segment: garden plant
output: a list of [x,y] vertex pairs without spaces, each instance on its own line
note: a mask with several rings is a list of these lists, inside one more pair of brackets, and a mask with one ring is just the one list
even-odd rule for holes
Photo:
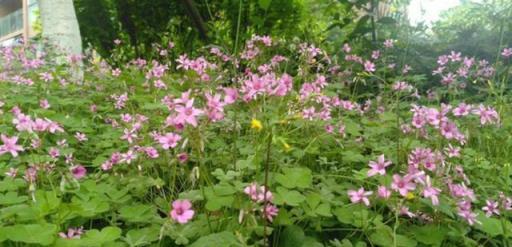
[[[328,52],[313,43],[254,34],[235,54],[215,45],[205,46],[194,56],[179,52],[172,41],[153,48],[154,60],[134,59],[124,64],[114,66],[92,55],[66,57],[66,62],[54,63],[55,51],[43,52],[37,45],[0,47],[0,246],[237,246],[342,247],[361,246],[512,246],[512,179],[512,106],[510,91],[512,48],[502,47],[496,60],[491,62],[454,51],[438,57],[428,78],[416,72],[398,49],[406,44],[400,40],[387,39],[372,49],[353,49],[349,43]],[[80,65],[85,73],[82,81],[75,81],[70,72]],[[123,45],[121,40],[114,40],[112,47]]]

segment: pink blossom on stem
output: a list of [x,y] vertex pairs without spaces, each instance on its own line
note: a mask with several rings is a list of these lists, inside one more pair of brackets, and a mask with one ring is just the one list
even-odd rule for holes
[[499,206],[498,202],[491,200],[486,200],[486,207],[485,205],[482,209],[486,214],[487,217],[491,217],[493,214],[498,215],[500,215]]
[[187,123],[195,127],[197,126],[197,121],[196,117],[204,113],[205,112],[201,110],[193,107],[194,99],[190,99],[192,100],[187,101],[185,105],[177,105],[174,110],[178,113],[176,121],[184,124]]
[[374,72],[376,71],[375,64],[372,62],[368,60],[364,62],[364,67],[365,71],[369,72],[372,73],[370,72]]
[[85,134],[78,132],[75,133],[75,137],[79,142],[83,142],[88,140],[88,139]]
[[167,149],[176,147],[178,142],[179,141],[183,138],[179,135],[174,133],[166,133],[166,134],[161,136],[157,136],[158,143],[159,142],[162,146],[162,148],[167,150]]
[[385,158],[383,154],[378,157],[377,161],[371,161],[370,160],[369,165],[371,168],[367,174],[369,178],[378,174],[381,175],[385,175],[386,173],[386,167],[387,167],[391,165],[391,161],[389,161],[385,160]]
[[84,178],[82,177],[86,176],[87,170],[81,165],[77,165],[70,168],[71,173],[74,178],[79,179]]
[[365,191],[363,187],[362,187],[357,190],[348,190],[347,194],[348,194],[352,203],[359,203],[361,202],[368,206],[370,205],[370,200],[369,202],[368,196],[372,195],[374,193],[371,191]]
[[172,203],[172,209],[170,213],[171,218],[181,224],[184,224],[190,221],[193,217],[195,213],[193,209],[192,210],[192,205],[190,201],[188,200],[177,200],[173,202]]
[[272,222],[274,217],[277,216],[277,215],[279,211],[277,207],[271,204],[265,204],[262,210],[265,217],[268,221]]
[[378,186],[377,192],[377,196],[380,198],[385,199],[389,199],[391,195],[391,191],[385,186],[379,185],[381,186]]
[[501,54],[503,57],[507,58],[512,57],[512,48],[504,48],[504,49]]
[[423,190],[423,196],[426,198],[430,198],[433,205],[439,205],[439,201],[438,196],[440,194],[441,190],[437,188],[432,186],[430,177],[428,175],[426,178],[426,184]]
[[400,195],[405,196],[406,196],[408,192],[413,190],[417,187],[416,186],[411,180],[410,176],[406,175],[403,177],[397,174],[393,174],[393,180],[391,185],[391,189],[395,191],[399,192]]
[[17,157],[18,156],[18,152],[24,151],[24,149],[21,145],[17,145],[18,137],[16,136],[10,137],[6,135],[2,134],[1,133],[0,138],[3,143],[0,147],[0,155],[4,154],[5,153],[10,153],[13,157]]

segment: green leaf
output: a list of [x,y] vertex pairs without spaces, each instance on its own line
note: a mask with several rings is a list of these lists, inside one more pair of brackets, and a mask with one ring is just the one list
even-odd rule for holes
[[321,216],[329,217],[332,216],[331,212],[331,208],[329,204],[325,203],[322,203],[324,204],[320,204],[315,210],[315,213]]
[[3,208],[0,211],[0,220],[5,219],[12,217],[17,216],[16,220],[23,221],[28,220],[32,220],[40,216],[39,215],[32,207],[31,207],[25,204],[18,204],[20,205],[15,205]]
[[233,196],[215,196],[217,197],[213,197],[209,198],[205,206],[206,209],[210,211],[215,211],[219,210],[223,207],[227,207],[233,204],[234,198]]
[[286,190],[288,189],[282,187],[278,187],[275,194],[274,198],[274,202],[278,205],[284,205],[297,206],[307,198],[297,191],[291,190]]
[[500,220],[494,218],[486,217],[484,213],[483,212],[479,212],[477,217],[477,220],[481,222],[481,224],[475,224],[475,227],[480,230],[488,234],[493,237],[495,237],[499,235],[503,235],[503,230],[502,225]]
[[38,211],[40,215],[47,215],[58,208],[60,204],[60,199],[56,196],[54,192],[50,191],[36,191],[35,196],[36,200],[34,204],[34,209]]
[[307,168],[283,168],[283,174],[277,174],[275,178],[277,182],[287,188],[307,188],[311,186],[312,180],[312,171]]
[[267,10],[270,6],[272,0],[258,0],[258,3],[261,8],[265,10]]
[[143,246],[149,244],[154,241],[158,240],[159,236],[159,232],[160,230],[158,226],[152,226],[154,227],[150,227],[138,229],[133,229],[129,231],[124,239],[124,241],[130,245],[131,246]]
[[386,229],[388,228],[378,228],[375,232],[370,235],[369,238],[373,244],[380,246],[393,246],[394,242],[393,241],[393,236],[391,232]]
[[28,224],[26,225],[17,225],[4,227],[0,227],[0,232],[6,237],[10,240],[16,242],[20,242],[32,244],[49,245],[53,243],[57,234],[57,225],[47,224],[42,225],[38,224]]
[[225,232],[216,233],[205,236],[204,236],[200,238],[189,246],[190,247],[197,247],[212,246],[233,247],[238,247],[243,246],[243,245],[239,243],[236,237],[233,233],[225,231]]
[[448,231],[445,227],[432,225],[427,225],[423,226],[418,226],[410,228],[410,229],[416,240],[422,243],[435,246],[440,246],[442,242]]
[[338,207],[340,208],[336,208],[333,213],[341,223],[347,224],[351,224],[353,221],[354,216],[353,215],[353,211],[351,210],[347,207]]
[[94,199],[87,201],[74,201],[73,203],[77,208],[77,213],[82,216],[87,217],[92,217],[101,213],[105,212],[109,210],[109,204],[105,201],[103,201],[98,198],[94,198]]
[[143,222],[150,221],[156,214],[156,210],[154,207],[150,205],[139,204],[137,205],[127,205],[120,208],[119,212],[121,217],[127,221],[128,222]]
[[283,231],[279,239],[280,240],[278,246],[287,247],[294,247],[303,246],[305,235],[303,231],[300,227],[293,225],[289,226],[287,226]]
[[29,198],[26,196],[18,196],[18,193],[13,191],[10,191],[5,194],[5,195],[0,193],[0,205],[9,205],[18,204],[23,202],[27,200]]
[[0,192],[9,191],[14,191],[25,186],[26,186],[26,182],[22,179],[18,179],[6,178],[4,180],[0,181]]
[[82,245],[89,246],[100,246],[104,244],[113,242],[121,237],[122,230],[120,228],[116,227],[109,226],[104,228],[100,231],[96,229],[94,229],[86,231],[85,236],[84,236]]

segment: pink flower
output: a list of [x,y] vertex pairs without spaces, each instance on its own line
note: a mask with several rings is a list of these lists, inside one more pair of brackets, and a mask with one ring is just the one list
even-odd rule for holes
[[502,51],[501,55],[505,57],[506,58],[511,57],[512,55],[512,48],[506,48]]
[[404,206],[402,206],[401,208],[400,206],[399,213],[400,215],[407,216],[410,218],[413,218],[417,216],[417,215],[411,212],[408,207]]
[[433,205],[438,205],[439,203],[438,195],[440,194],[441,190],[432,186],[431,181],[429,176],[427,176],[426,179],[426,184],[423,191],[423,196],[426,198],[430,198]]
[[279,211],[277,207],[271,204],[264,206],[264,210],[262,210],[264,215],[266,219],[271,222],[273,221],[273,217],[277,216],[278,212]]
[[70,169],[72,176],[76,179],[80,179],[86,176],[87,170],[81,165],[77,165],[70,168]]
[[18,173],[18,169],[16,168],[10,167],[8,171],[4,173],[6,174],[5,175],[12,178],[16,177]]
[[126,113],[127,114],[121,114],[120,116],[122,121],[126,123],[131,122],[133,118],[132,117],[130,114]]
[[378,186],[377,192],[377,196],[383,199],[389,199],[389,198],[391,195],[391,191],[385,186],[379,185],[381,186]]
[[409,91],[413,89],[413,87],[406,82],[402,81],[397,81],[399,82],[395,82],[392,86],[392,89],[396,91]]
[[486,216],[489,217],[493,215],[493,214],[498,215],[500,215],[498,202],[496,202],[492,200],[486,200],[486,206],[485,206],[481,209],[486,212]]
[[58,236],[64,239],[80,239],[81,235],[85,232],[83,232],[83,227],[79,227],[81,228],[69,228],[67,232],[68,233],[63,232],[59,232]]
[[195,212],[191,209],[192,205],[190,201],[188,200],[177,200],[173,202],[172,203],[172,209],[170,213],[171,218],[181,224],[185,224],[193,218]]
[[388,39],[383,42],[385,43],[383,43],[386,48],[392,48],[394,45],[394,40],[390,39]]
[[349,196],[352,203],[358,203],[362,202],[367,206],[371,205],[370,204],[370,200],[369,202],[368,196],[373,194],[373,192],[371,191],[365,191],[363,187],[362,187],[358,189],[360,190],[354,191],[356,190],[349,190],[347,193]]
[[237,89],[233,88],[225,88],[223,89],[225,94],[224,100],[224,104],[230,104],[234,103],[237,99],[238,97],[238,93]]
[[371,161],[370,160],[369,165],[371,168],[368,172],[368,177],[370,177],[378,174],[383,175],[387,174],[385,169],[390,165],[391,165],[391,161],[386,161],[384,155],[380,155],[377,161]]
[[16,129],[19,131],[25,131],[32,132],[32,128],[33,122],[30,116],[28,116],[22,113],[18,113],[20,114],[15,114],[15,117],[12,121],[12,123],[16,125]]
[[88,139],[85,134],[78,132],[76,132],[75,137],[79,142],[83,142],[88,140]]
[[[248,195],[252,200],[259,203],[261,202],[268,201],[272,201],[273,197],[273,196],[272,192],[264,187],[266,186],[258,186],[258,184],[254,182],[244,188],[244,193]],[[266,189],[266,193],[265,192]]]
[[380,51],[378,50],[374,50],[376,51],[372,51],[372,53],[371,58],[375,60],[377,60],[380,56]]
[[121,154],[121,158],[120,162],[122,162],[127,164],[131,164],[131,160],[132,161],[137,158],[137,157],[133,150],[129,150],[125,153]]
[[460,155],[460,151],[461,151],[460,147],[453,147],[450,143],[449,146],[446,148],[445,149],[446,154],[451,158],[452,157],[459,157]]
[[118,68],[114,69],[112,71],[112,76],[117,77],[119,77],[122,71]]
[[178,114],[176,118],[177,122],[182,123],[186,123],[190,124],[195,127],[197,126],[197,122],[196,117],[204,113],[203,112],[203,111],[199,109],[193,107],[194,99],[191,99],[186,102],[185,106],[181,105],[176,105],[175,110]]
[[469,210],[461,210],[459,209],[458,215],[463,218],[467,221],[469,225],[474,225],[474,223],[480,223],[480,222],[476,220],[476,214],[474,213]]
[[393,181],[390,188],[398,192],[399,192],[400,195],[405,196],[406,196],[408,192],[414,190],[416,186],[415,185],[411,180],[409,176],[407,175],[406,174],[403,178],[399,175],[395,174],[394,176],[393,174]]
[[159,154],[157,150],[153,147],[146,147],[143,149],[147,156],[154,159],[159,157]]
[[471,112],[472,106],[464,103],[460,103],[456,108],[454,108],[452,112],[454,116],[460,117],[462,116],[466,116]]
[[166,133],[165,135],[161,136],[157,136],[158,143],[159,142],[162,146],[162,148],[167,150],[167,149],[176,147],[178,142],[179,141],[183,138],[179,135],[174,133]]
[[178,154],[177,159],[178,157],[178,161],[182,164],[186,162],[187,162],[189,157],[187,153],[183,152],[183,153]]
[[120,139],[125,140],[129,143],[131,144],[136,137],[137,139],[137,135],[135,130],[130,130],[125,128],[124,130],[124,134],[120,137]]
[[54,79],[51,73],[45,72],[38,74],[40,75],[40,79],[46,82],[48,82]]
[[345,43],[342,48],[342,50],[346,53],[350,53],[351,51],[351,46],[350,48],[349,44]]
[[46,121],[40,118],[37,118],[32,124],[32,126],[33,130],[37,132],[41,132],[46,131],[49,125]]
[[48,101],[49,100],[43,99],[41,100],[40,101],[40,107],[44,109],[49,109],[50,107],[50,105]]
[[374,63],[368,60],[364,62],[364,67],[365,71],[370,72],[370,73],[375,71],[376,70],[375,65]]
[[50,147],[49,154],[52,158],[57,158],[60,156],[60,152],[59,149],[58,149],[54,147],[52,147],[51,149]]
[[4,154],[5,153],[10,153],[13,157],[17,157],[18,156],[18,152],[24,151],[23,147],[21,145],[17,145],[18,138],[17,136],[9,137],[6,135],[2,134],[0,137],[3,143],[3,145],[0,145],[0,155]]
[[491,107],[486,107],[483,105],[479,105],[479,107],[473,110],[473,114],[480,116],[480,121],[482,125],[489,123],[491,124],[499,122],[500,118],[496,110]]

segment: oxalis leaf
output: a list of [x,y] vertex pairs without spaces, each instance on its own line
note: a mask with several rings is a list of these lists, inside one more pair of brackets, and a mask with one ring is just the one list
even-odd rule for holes
[[138,205],[128,206],[124,206],[119,210],[120,216],[129,222],[143,222],[148,221],[156,215],[156,210],[153,206],[140,204]]
[[46,224],[42,225],[38,224],[28,224],[26,225],[17,225],[4,227],[0,227],[1,234],[0,239],[3,237],[15,242],[19,242],[31,244],[37,244],[46,246],[53,243],[57,235],[57,226],[52,224]]
[[278,205],[284,205],[297,206],[306,199],[306,197],[297,191],[293,190],[286,190],[288,189],[282,187],[278,187],[275,194],[274,199],[274,203]]
[[259,0],[258,3],[261,8],[265,10],[267,10],[270,6],[272,0]]
[[109,243],[114,241],[120,238],[122,232],[120,228],[116,227],[112,227],[111,226],[103,228],[101,231],[94,229],[86,231],[85,237],[83,239],[81,245],[84,246],[100,246],[106,243]]
[[236,237],[233,233],[225,231],[225,232],[216,233],[205,236],[204,236],[200,238],[192,244],[189,246],[192,247],[216,246],[231,247],[235,247],[244,246],[240,243],[239,243]]
[[503,235],[503,230],[501,221],[495,218],[486,217],[484,213],[483,212],[479,212],[477,218],[477,220],[482,223],[480,224],[475,224],[475,227],[480,230],[494,237],[499,235]]
[[414,234],[414,238],[418,241],[425,244],[436,246],[440,246],[444,238],[448,231],[445,227],[432,225],[426,225],[424,226],[412,227],[410,231]]
[[275,178],[277,182],[287,188],[307,188],[311,186],[312,180],[312,171],[307,168],[282,168],[282,174],[277,174]]

